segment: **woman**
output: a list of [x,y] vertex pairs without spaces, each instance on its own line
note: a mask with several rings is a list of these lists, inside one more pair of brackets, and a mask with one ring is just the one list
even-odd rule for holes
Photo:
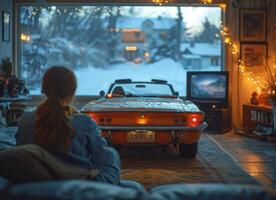
[[118,185],[120,177],[120,159],[118,153],[112,148],[108,147],[105,139],[101,136],[100,131],[95,122],[91,120],[88,116],[78,113],[70,104],[73,100],[77,85],[76,77],[72,71],[64,67],[56,66],[49,69],[48,69],[43,78],[42,87],[42,92],[48,97],[45,101],[37,107],[36,112],[34,113],[25,114],[21,119],[18,126],[18,131],[16,137],[18,145],[34,143],[39,145],[52,152],[59,158],[63,160],[89,169],[96,168],[100,171],[94,180]]

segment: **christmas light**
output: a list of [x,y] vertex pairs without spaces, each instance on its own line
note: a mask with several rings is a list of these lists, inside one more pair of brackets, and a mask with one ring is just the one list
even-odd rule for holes
[[220,8],[224,11],[222,12],[226,12],[227,8],[227,5],[225,4],[219,4]]
[[202,3],[205,4],[211,4],[212,2],[212,0],[202,0]]
[[226,44],[229,44],[231,41],[232,40],[228,37],[227,36],[224,40]]
[[169,0],[152,0],[152,2],[161,6],[165,4],[169,3]]

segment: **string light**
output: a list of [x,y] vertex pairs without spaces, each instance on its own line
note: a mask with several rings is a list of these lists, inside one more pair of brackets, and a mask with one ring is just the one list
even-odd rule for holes
[[221,28],[220,32],[222,36],[224,43],[231,49],[231,53],[234,55],[238,54],[239,50],[237,46],[232,40],[229,33],[228,28],[223,25],[223,22],[221,22]]
[[205,4],[212,4],[214,2],[211,0],[202,0],[202,3]]
[[[267,88],[267,86],[266,82],[262,81],[261,77],[259,76],[255,76],[253,72],[247,70],[244,62],[240,57],[238,60],[238,67],[239,71],[246,80],[253,82],[253,83],[256,87],[257,94],[261,92],[261,88]],[[233,42],[229,33],[229,29],[226,26],[225,27],[221,21],[221,31],[220,31],[222,38],[224,42],[231,50],[232,55],[235,56],[239,53],[239,49],[237,45]],[[275,94],[275,91],[274,92]]]
[[169,0],[152,0],[152,2],[161,6],[165,4],[169,3]]
[[219,4],[220,7],[224,13],[225,13],[227,9],[227,5],[225,4]]
[[[44,9],[46,9],[50,10],[52,8],[50,7],[41,7],[41,6],[37,8],[29,8],[28,10],[29,14],[28,18],[31,19],[33,17],[37,15],[37,13]],[[83,9],[79,8],[75,8],[70,12],[74,11],[80,13],[84,12],[87,13],[94,13],[94,14],[102,10],[100,9],[102,8],[97,7],[99,8],[95,8],[88,10],[90,11],[86,10],[84,11]],[[65,13],[69,13],[70,11],[69,12],[68,8],[58,8],[54,10],[59,14]],[[159,1],[161,5],[166,4],[164,3],[169,3],[169,0],[157,0],[155,1]],[[104,8],[102,11],[106,13],[112,13],[113,11],[112,9],[108,9]],[[121,11],[121,8],[120,7],[117,9]]]

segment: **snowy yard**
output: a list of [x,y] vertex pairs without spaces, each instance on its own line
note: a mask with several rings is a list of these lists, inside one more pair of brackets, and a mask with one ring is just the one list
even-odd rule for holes
[[93,68],[92,67],[76,71],[76,73],[78,80],[78,87],[77,94],[81,95],[85,95],[89,94],[91,95],[95,95],[99,94],[100,89],[106,92],[109,86],[114,80],[119,79],[123,79],[130,78],[136,81],[149,81],[152,79],[163,79],[168,81],[173,84],[174,88],[182,94],[185,94],[186,88],[185,79],[186,81],[186,73],[181,65],[177,63],[170,59],[166,59],[152,64],[145,64],[143,63],[139,64],[135,64],[132,62],[117,65],[113,65],[112,68],[105,70]]
[[[77,77],[78,83],[77,95],[98,95],[100,90],[104,90],[106,93],[108,88],[112,82],[117,79],[125,79],[130,78],[135,81],[149,81],[152,79],[161,79],[166,80],[173,85],[174,89],[179,92],[182,97],[186,95],[186,71],[181,65],[181,64],[176,62],[171,59],[165,59],[158,62],[150,64],[140,63],[142,64],[136,64],[132,62],[121,64],[113,65],[108,69],[102,69],[91,67],[85,68],[75,71]],[[40,87],[35,90],[31,90],[31,94],[40,94]],[[217,68],[206,68],[203,70],[220,70]]]

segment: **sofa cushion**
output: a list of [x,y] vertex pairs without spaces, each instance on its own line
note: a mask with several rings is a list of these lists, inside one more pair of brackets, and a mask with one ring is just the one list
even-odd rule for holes
[[5,179],[2,177],[0,177],[0,191],[4,190],[10,183]]
[[17,129],[17,127],[1,127],[0,130],[0,150],[6,149],[11,147],[15,145],[16,145],[16,141],[15,136]]
[[143,200],[145,199],[149,199],[149,194],[145,190],[141,190],[113,185],[105,183],[81,180],[77,181],[71,180],[73,181],[66,181],[44,182],[36,183],[18,184],[14,186],[9,190],[9,194],[8,198],[15,199],[24,199],[28,200],[37,199],[48,199],[65,200],[69,199],[80,200],[98,200],[105,199],[109,200],[116,199],[139,199]]
[[276,190],[272,189],[264,188],[259,186],[243,185],[218,184],[172,184],[170,185],[165,185],[156,187],[151,190],[152,197],[155,199],[166,200],[181,200],[185,199],[194,200],[203,200],[215,199],[219,200],[223,199],[224,200],[259,200],[263,199],[266,200],[276,200]]
[[71,181],[63,181],[45,182],[35,183],[17,184],[7,188],[6,191],[6,198],[2,198],[4,194],[0,191],[1,200],[10,199],[30,200],[37,199],[69,200],[73,199],[78,200],[101,200],[124,199],[159,200],[222,200],[276,200],[276,193],[275,189],[268,189],[258,186],[241,185],[219,184],[176,184],[159,186],[152,189],[148,192],[141,188],[133,189],[133,187],[121,186],[89,181],[84,181],[73,180]]
[[1,177],[0,178],[0,198],[1,200],[4,199],[8,199],[8,191],[11,186],[11,183],[9,182],[5,179]]
[[86,169],[63,162],[59,160],[53,155],[49,153],[38,145],[30,144],[10,148],[0,151],[0,175],[15,183],[21,182],[36,181],[58,180],[69,179],[83,179],[96,177],[98,173],[98,169],[90,170]]

